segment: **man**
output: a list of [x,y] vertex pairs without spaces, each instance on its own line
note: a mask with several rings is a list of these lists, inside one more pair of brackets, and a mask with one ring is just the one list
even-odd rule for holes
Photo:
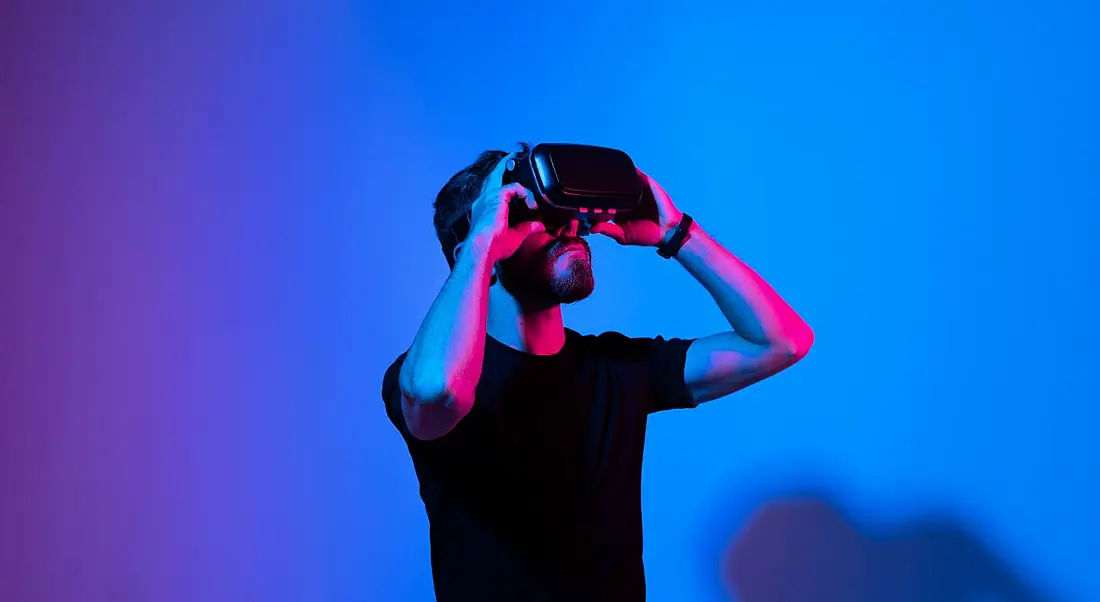
[[[578,224],[509,223],[509,203],[536,208],[533,194],[517,184],[501,186],[508,152],[488,151],[444,185],[435,202],[435,225],[452,270],[409,348],[386,372],[382,392],[390,419],[403,436],[412,458],[429,520],[434,585],[438,601],[596,601],[637,602],[645,599],[640,498],[641,465],[647,417],[657,411],[691,407],[729,394],[791,366],[805,355],[814,341],[811,329],[761,278],[683,214],[655,181],[639,171],[657,201],[657,219],[593,225],[592,234],[608,236],[621,244],[656,247],[673,256],[709,291],[732,330],[697,339],[631,338],[618,333],[583,336],[564,327],[560,305],[586,299],[594,287],[590,248],[577,234]],[[454,238],[455,223],[470,224]]]

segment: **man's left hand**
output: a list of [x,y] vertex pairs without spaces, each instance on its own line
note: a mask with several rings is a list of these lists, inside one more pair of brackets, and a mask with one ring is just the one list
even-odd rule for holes
[[671,198],[658,183],[639,169],[638,175],[649,187],[656,202],[657,210],[657,219],[628,219],[621,221],[601,222],[592,226],[590,233],[604,235],[623,245],[656,247],[663,240],[668,237],[670,232],[676,228],[680,222],[683,214],[675,206]]

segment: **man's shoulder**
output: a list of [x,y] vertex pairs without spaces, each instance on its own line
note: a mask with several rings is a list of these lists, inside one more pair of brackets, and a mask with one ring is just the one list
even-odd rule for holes
[[382,379],[381,394],[386,413],[391,422],[404,437],[408,434],[401,405],[401,395],[399,385],[399,376],[402,365],[407,355],[407,351],[400,354],[387,368]]
[[388,398],[391,393],[398,385],[398,379],[402,365],[407,355],[407,351],[401,353],[388,367],[384,373],[382,385],[382,394],[384,398]]

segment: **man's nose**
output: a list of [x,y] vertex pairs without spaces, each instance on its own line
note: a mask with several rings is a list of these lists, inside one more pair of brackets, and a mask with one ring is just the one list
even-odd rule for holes
[[578,236],[579,224],[579,220],[573,219],[560,227],[556,234],[559,237],[572,237],[574,238]]

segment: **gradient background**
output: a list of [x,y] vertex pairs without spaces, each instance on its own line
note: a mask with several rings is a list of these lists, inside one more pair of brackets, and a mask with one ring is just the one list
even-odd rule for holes
[[[642,496],[651,601],[728,601],[735,586],[742,602],[872,600],[931,602],[1100,599],[1100,443],[1097,434],[1097,263],[1099,18],[1086,2],[912,3],[713,2],[397,3],[297,2],[6,2],[0,16],[0,601],[431,601],[426,520],[405,446],[385,417],[379,391],[383,371],[408,344],[447,273],[431,227],[431,200],[447,178],[486,148],[511,148],[518,140],[587,142],[624,148],[714,235],[768,279],[815,329],[817,346],[801,365],[733,397],[651,420]],[[591,300],[566,309],[567,324],[578,331],[697,337],[726,327],[707,295],[676,263],[593,239],[598,289]]]

